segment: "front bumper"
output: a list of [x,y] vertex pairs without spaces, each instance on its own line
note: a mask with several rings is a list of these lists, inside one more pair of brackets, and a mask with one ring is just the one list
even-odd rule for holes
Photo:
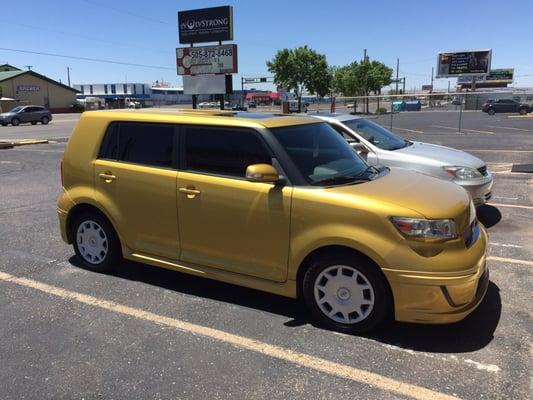
[[474,181],[464,181],[454,180],[455,184],[456,183],[468,191],[476,207],[484,204],[492,197],[493,178],[490,172],[487,171],[487,175],[482,179]]
[[[471,255],[463,257],[469,259],[473,256],[476,261],[473,265],[467,266],[464,270],[453,272],[443,272],[433,273],[429,272],[403,271],[387,268],[383,269],[392,289],[394,301],[395,319],[399,321],[421,323],[445,324],[460,321],[476,309],[483,299],[487,290],[489,281],[489,273],[486,264],[486,255],[487,237],[485,229],[481,227],[480,235],[476,242],[468,249],[464,250]],[[438,259],[440,255],[436,255],[433,259]],[[461,259],[457,259],[458,264]]]

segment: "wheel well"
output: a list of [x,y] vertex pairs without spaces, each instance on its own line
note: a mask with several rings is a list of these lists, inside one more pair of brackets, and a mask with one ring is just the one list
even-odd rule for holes
[[334,254],[338,255],[340,254],[349,256],[355,258],[363,259],[367,260],[370,264],[374,265],[376,269],[382,277],[389,294],[389,298],[391,301],[391,312],[394,312],[394,300],[392,290],[386,277],[377,263],[367,255],[350,247],[337,245],[332,245],[319,248],[314,250],[309,254],[305,258],[300,265],[297,274],[297,297],[301,299],[302,293],[302,286],[305,273],[310,266],[312,261],[328,255]]
[[72,225],[73,221],[75,221],[77,217],[83,213],[88,212],[96,213],[106,219],[116,232],[116,230],[112,223],[109,219],[101,210],[94,206],[90,204],[82,203],[84,204],[78,204],[71,209],[67,217],[66,225],[67,229],[67,236],[69,243],[72,243],[72,239],[71,235]]

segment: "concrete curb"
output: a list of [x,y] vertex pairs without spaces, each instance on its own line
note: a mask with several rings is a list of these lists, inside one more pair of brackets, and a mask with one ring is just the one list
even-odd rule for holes
[[16,146],[32,145],[39,144],[45,144],[49,143],[49,139],[23,139],[21,140],[0,141],[0,149],[8,149],[12,148]]

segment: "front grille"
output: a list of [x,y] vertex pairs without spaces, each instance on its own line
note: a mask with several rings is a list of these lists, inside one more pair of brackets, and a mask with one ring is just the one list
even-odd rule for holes
[[483,166],[479,168],[478,169],[479,172],[484,176],[488,175],[487,174],[487,168],[485,164],[484,166]]

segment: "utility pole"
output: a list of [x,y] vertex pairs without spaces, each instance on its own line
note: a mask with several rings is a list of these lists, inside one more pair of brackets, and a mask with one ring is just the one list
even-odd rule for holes
[[398,85],[399,81],[398,83],[399,77],[399,58],[397,58],[397,62],[396,75],[396,86],[395,93],[397,96],[398,92]]
[[364,55],[363,62],[366,62],[367,58],[367,49],[364,49]]
[[434,77],[433,79],[434,73],[434,67],[432,67],[431,78],[431,91],[433,91],[433,81]]
[[67,72],[68,86],[71,87],[70,74],[70,67],[67,66]]
[[25,67],[29,70],[27,71],[31,71],[31,70],[33,66],[31,65],[26,65]]

